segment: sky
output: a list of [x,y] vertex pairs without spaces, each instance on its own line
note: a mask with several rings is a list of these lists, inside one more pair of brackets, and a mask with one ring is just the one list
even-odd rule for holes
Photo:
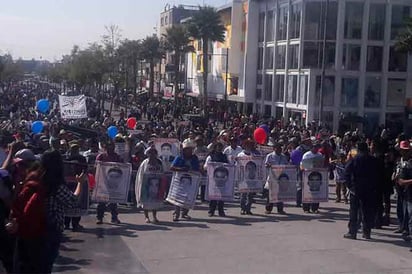
[[223,5],[231,1],[228,0],[97,0],[0,0],[0,55],[7,53],[12,54],[13,58],[33,59],[40,59],[52,61],[59,60],[63,54],[69,54],[74,44],[85,48],[90,42],[99,42],[105,31],[105,26],[113,24],[120,26],[122,38],[133,39],[140,39],[155,33],[160,20],[160,15],[166,4],[175,5],[181,4],[194,5],[205,4],[215,6]]

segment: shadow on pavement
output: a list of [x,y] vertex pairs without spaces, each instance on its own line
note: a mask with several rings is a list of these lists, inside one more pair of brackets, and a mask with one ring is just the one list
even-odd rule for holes
[[91,261],[92,260],[84,259],[80,259],[78,260],[71,258],[63,256],[59,256],[56,261],[53,270],[53,272],[57,272],[74,271],[82,269],[82,267],[87,266],[85,265],[90,265]]

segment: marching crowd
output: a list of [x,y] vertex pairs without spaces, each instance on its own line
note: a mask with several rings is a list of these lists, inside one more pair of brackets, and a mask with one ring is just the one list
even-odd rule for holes
[[[84,183],[92,189],[96,162],[129,162],[133,170],[129,196],[129,201],[135,205],[143,207],[145,222],[158,223],[157,208],[145,207],[140,200],[143,175],[148,172],[166,172],[193,171],[205,176],[209,162],[235,163],[237,157],[261,155],[267,168],[276,165],[295,165],[299,179],[303,170],[316,167],[329,169],[329,178],[336,181],[336,203],[343,202],[350,205],[348,231],[344,238],[356,239],[358,230],[362,228],[362,236],[368,240],[371,236],[371,229],[390,225],[391,196],[396,190],[398,228],[396,232],[409,242],[412,228],[412,170],[412,149],[407,137],[401,134],[394,139],[385,128],[375,136],[367,138],[358,131],[348,132],[341,136],[333,135],[327,130],[318,128],[314,125],[308,127],[281,123],[273,119],[262,120],[256,115],[247,116],[237,113],[232,114],[230,122],[224,127],[218,122],[197,123],[177,120],[169,116],[171,109],[169,104],[160,101],[136,106],[128,116],[123,109],[116,120],[107,113],[100,118],[77,121],[65,121],[60,118],[57,104],[45,114],[36,111],[35,104],[38,99],[47,98],[51,101],[56,100],[56,91],[43,92],[40,87],[16,85],[3,90],[0,102],[3,115],[0,156],[0,260],[7,273],[51,273],[53,264],[56,259],[64,230],[70,228],[77,231],[82,229],[80,216],[71,217],[65,216],[66,209],[78,206],[77,200],[84,192]],[[171,160],[160,159],[160,153],[152,143],[155,138],[178,138],[181,143],[181,153]],[[110,210],[112,224],[121,223],[116,204],[98,202],[97,207],[97,224],[103,224],[105,211]],[[319,203],[303,203],[301,182],[297,184],[296,207],[302,207],[304,213],[319,213]],[[256,193],[240,193],[240,215],[253,215],[252,207]],[[275,206],[279,214],[286,214],[283,203],[270,203],[267,181],[261,191],[266,200],[265,213],[270,214]],[[208,216],[225,216],[224,201],[210,200]],[[67,160],[77,164],[75,180],[70,184],[65,183],[64,164]],[[173,221],[190,218],[189,209],[175,205],[172,216]],[[45,127],[40,133],[31,133],[31,123],[40,119]],[[257,142],[254,132],[261,127],[266,133],[264,142]],[[108,138],[106,131],[109,126],[117,126],[118,132],[114,138]],[[131,131],[126,129],[129,117],[137,117],[138,122]],[[124,143],[128,153],[122,155],[116,149],[116,143]],[[201,185],[199,195],[201,201],[205,200],[205,186]],[[207,155],[204,162],[199,161],[201,153]]]

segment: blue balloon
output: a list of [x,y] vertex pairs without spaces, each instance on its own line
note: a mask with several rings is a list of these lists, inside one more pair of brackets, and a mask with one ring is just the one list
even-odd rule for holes
[[43,131],[44,125],[43,127],[43,122],[41,121],[36,121],[32,123],[32,127],[31,128],[33,133],[36,134],[41,133]]
[[269,134],[270,133],[270,129],[269,129],[268,125],[264,124],[259,126],[261,127],[260,128],[264,129],[267,134]]
[[114,139],[117,134],[118,134],[118,130],[116,126],[111,126],[107,129],[107,132],[108,136],[112,139]]
[[37,107],[38,111],[44,114],[48,112],[50,107],[50,104],[48,100],[46,99],[41,99],[37,101]]

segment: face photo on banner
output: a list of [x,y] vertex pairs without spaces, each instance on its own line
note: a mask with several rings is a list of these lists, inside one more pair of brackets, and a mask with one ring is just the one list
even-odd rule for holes
[[213,200],[232,201],[234,195],[235,177],[234,173],[235,173],[235,165],[209,162],[207,169],[208,177],[208,182],[206,190],[206,200]]
[[269,180],[269,198],[270,202],[274,203],[281,202],[296,201],[297,183],[297,170],[295,166],[290,166],[280,165],[278,166],[272,166],[270,170]]
[[175,157],[179,155],[180,147],[180,143],[177,139],[169,138],[158,138],[154,139],[154,144],[158,152],[159,156],[159,157],[163,162],[168,163],[172,163],[175,158]]
[[96,173],[96,186],[93,195],[94,199],[99,202],[105,202],[122,203],[127,201],[129,185],[130,185],[131,171],[131,164],[127,163],[119,163],[101,162],[97,162]]
[[262,190],[263,186],[264,177],[263,160],[263,156],[246,156],[244,157],[237,157],[238,177],[238,188],[239,192],[258,192]]
[[199,175],[193,173],[179,172],[174,172],[172,180],[167,199],[169,202],[175,205],[187,208],[191,208],[194,206],[196,197],[198,190],[199,182],[200,178]]
[[144,209],[149,209],[153,210],[162,207],[165,194],[167,190],[167,178],[160,173],[148,173],[144,174],[141,188],[141,192],[140,203]]
[[303,202],[328,202],[328,183],[329,179],[328,174],[328,169],[311,169],[303,171]]

